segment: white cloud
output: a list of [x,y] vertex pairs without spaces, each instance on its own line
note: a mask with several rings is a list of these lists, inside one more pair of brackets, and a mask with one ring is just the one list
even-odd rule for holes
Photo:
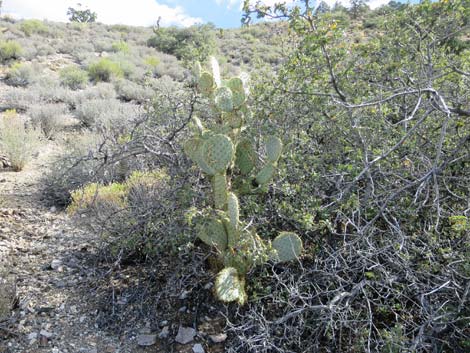
[[97,21],[108,24],[124,24],[138,26],[146,26],[155,24],[158,18],[161,17],[161,25],[165,26],[167,25],[190,26],[194,24],[203,22],[202,19],[189,16],[181,6],[170,7],[159,3],[153,0],[43,0],[3,0],[3,12],[18,18],[30,18],[47,19],[53,21],[68,21],[66,13],[69,7],[77,8],[77,3],[82,3],[82,7],[89,8],[98,14]]

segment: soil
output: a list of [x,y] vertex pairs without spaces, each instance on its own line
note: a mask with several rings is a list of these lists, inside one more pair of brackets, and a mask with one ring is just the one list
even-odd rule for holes
[[[214,344],[209,338],[210,334],[223,334],[224,320],[217,305],[213,301],[210,289],[210,276],[206,275],[205,290],[199,282],[191,280],[193,272],[206,273],[194,265],[194,258],[200,258],[199,266],[203,266],[204,256],[194,255],[177,270],[172,263],[160,263],[159,271],[138,266],[125,268],[99,265],[99,240],[95,235],[76,226],[64,210],[49,207],[42,200],[40,184],[42,176],[46,173],[55,154],[61,150],[58,142],[48,142],[43,145],[33,160],[20,172],[0,170],[0,281],[0,286],[16,289],[16,294],[10,301],[12,308],[9,316],[0,320],[0,353],[35,353],[52,352],[56,353],[133,352],[192,352],[195,343],[201,343],[206,352],[222,352],[224,343]],[[185,345],[175,344],[175,337],[180,326],[196,328],[197,334],[193,341]],[[146,347],[137,346],[139,335],[157,336],[156,342]],[[153,288],[150,281],[162,284]]]

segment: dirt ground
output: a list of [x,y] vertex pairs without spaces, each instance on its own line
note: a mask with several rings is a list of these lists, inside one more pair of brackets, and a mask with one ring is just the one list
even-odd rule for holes
[[[0,280],[0,285],[4,289],[16,287],[16,295],[12,298],[5,298],[13,304],[9,317],[0,318],[0,353],[43,353],[48,352],[59,353],[169,352],[202,352],[223,352],[223,343],[213,341],[224,341],[223,320],[217,308],[211,307],[200,312],[192,303],[192,290],[187,288],[177,288],[182,294],[173,301],[168,301],[169,311],[190,313],[185,321],[183,316],[161,315],[157,312],[134,317],[131,310],[121,310],[129,315],[123,329],[104,329],[102,322],[112,322],[115,307],[126,306],[125,295],[113,289],[103,299],[93,286],[105,278],[110,283],[107,274],[96,270],[93,260],[99,246],[96,236],[76,227],[65,211],[50,207],[43,203],[39,185],[41,178],[50,166],[51,161],[60,148],[57,142],[48,142],[42,146],[31,163],[21,172],[16,172],[0,169]],[[181,326],[194,329],[195,337],[188,344],[178,344],[174,341]],[[116,282],[124,283],[124,271],[115,275]],[[102,304],[112,300],[106,313],[96,303]],[[149,340],[148,346],[138,345],[145,339]],[[203,318],[193,322],[195,314]],[[210,295],[209,285],[204,293]],[[132,272],[128,277],[133,278]]]

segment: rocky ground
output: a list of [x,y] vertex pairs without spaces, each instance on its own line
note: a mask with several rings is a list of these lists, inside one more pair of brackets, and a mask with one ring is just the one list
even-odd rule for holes
[[[196,325],[178,320],[163,320],[151,325],[144,320],[133,322],[132,327],[121,330],[107,330],[98,324],[99,308],[95,305],[97,293],[93,289],[93,284],[100,280],[93,261],[98,243],[94,235],[76,227],[64,211],[46,206],[41,200],[39,189],[40,178],[45,172],[58,146],[51,142],[42,147],[33,162],[20,172],[15,172],[4,169],[0,172],[0,292],[9,309],[3,316],[0,309],[0,353],[39,352],[69,353],[80,352],[86,353],[103,352],[109,353],[126,352],[222,352],[226,336],[223,332],[223,321],[215,309],[213,315],[205,315]],[[124,304],[114,297],[114,289],[112,295],[113,302]],[[188,295],[183,291],[179,299],[185,299]],[[174,310],[181,312],[181,307]]]

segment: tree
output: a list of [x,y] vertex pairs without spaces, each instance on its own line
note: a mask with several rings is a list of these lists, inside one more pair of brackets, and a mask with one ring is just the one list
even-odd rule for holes
[[321,1],[316,9],[316,13],[319,14],[330,12],[331,10],[330,6],[324,1]]
[[360,15],[369,7],[365,4],[369,1],[367,0],[350,0],[350,4],[351,6],[350,11],[354,19],[355,18],[356,19],[360,17]]
[[96,22],[97,16],[96,12],[93,12],[89,9],[82,9],[82,5],[78,2],[77,5],[78,9],[70,7],[68,8],[67,15],[69,16],[69,20],[73,22],[86,23]]

